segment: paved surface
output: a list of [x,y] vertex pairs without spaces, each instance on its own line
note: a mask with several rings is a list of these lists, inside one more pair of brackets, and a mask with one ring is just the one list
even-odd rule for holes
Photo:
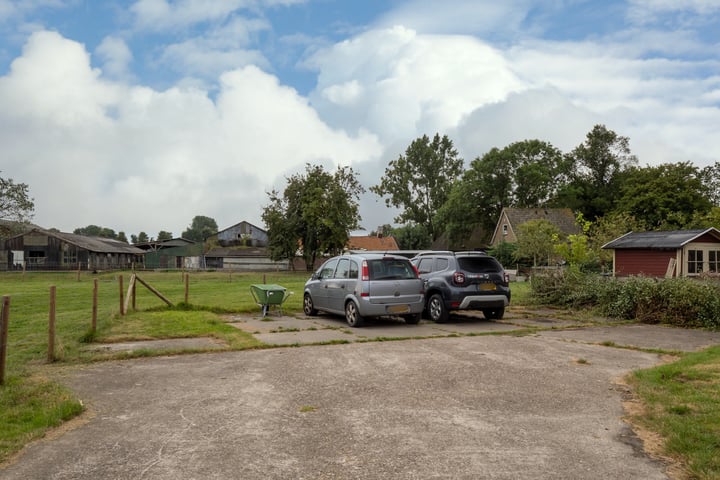
[[[331,322],[331,328],[308,327],[306,340],[312,342],[317,332],[340,333],[355,343],[140,359],[92,365],[68,374],[66,381],[89,406],[88,422],[52,440],[40,441],[28,447],[15,463],[0,470],[0,479],[209,479],[381,479],[481,478],[504,479],[667,479],[664,465],[643,455],[630,429],[622,420],[625,389],[615,382],[631,370],[648,367],[660,362],[657,354],[602,346],[601,342],[630,343],[645,347],[671,345],[673,349],[696,350],[720,342],[720,334],[644,326],[628,326],[549,331],[527,336],[465,336],[391,342],[364,342],[355,335],[396,338],[432,325],[407,326],[385,322],[347,333],[339,319],[320,317],[311,321]],[[256,335],[278,335],[278,344],[289,341],[282,336],[299,333],[309,320],[280,318],[271,321],[234,319],[239,326],[258,329]],[[479,333],[546,320],[537,317],[512,319],[513,324],[461,318],[438,328],[464,328]]]

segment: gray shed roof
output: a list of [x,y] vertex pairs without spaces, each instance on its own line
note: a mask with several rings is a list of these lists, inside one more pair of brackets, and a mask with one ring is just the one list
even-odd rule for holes
[[716,237],[720,242],[720,231],[714,228],[702,229],[693,230],[667,231],[635,232],[630,232],[602,246],[603,249],[647,249],[668,250],[681,248],[687,244],[706,234],[710,234]]

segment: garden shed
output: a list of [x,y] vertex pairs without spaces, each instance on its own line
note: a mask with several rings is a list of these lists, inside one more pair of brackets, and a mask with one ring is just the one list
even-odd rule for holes
[[691,277],[703,274],[712,275],[720,275],[720,230],[712,228],[705,229],[670,231],[630,232],[602,246],[603,249],[613,250],[613,276],[622,276],[641,275],[653,277]]

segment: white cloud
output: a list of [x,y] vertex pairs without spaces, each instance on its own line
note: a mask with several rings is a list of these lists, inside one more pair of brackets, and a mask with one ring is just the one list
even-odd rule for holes
[[518,32],[522,23],[526,17],[531,1],[527,0],[507,0],[500,2],[493,0],[448,0],[441,2],[434,0],[409,0],[401,3],[379,19],[377,23],[379,27],[391,27],[395,25],[402,25],[422,33],[430,34],[439,33],[470,34],[487,33],[501,30],[505,31]]
[[9,147],[3,152],[9,160],[3,173],[29,185],[36,204],[36,223],[67,230],[91,224],[107,226],[127,233],[169,231],[179,235],[196,214],[214,217],[222,228],[242,220],[260,223],[261,208],[267,201],[266,192],[279,182],[283,186],[283,175],[301,168],[305,162],[322,163],[329,168],[379,157],[382,149],[374,136],[364,133],[351,137],[324,124],[305,100],[292,89],[279,84],[276,78],[252,66],[223,74],[216,103],[204,90],[173,88],[163,91],[105,82],[90,67],[89,56],[80,45],[54,33],[40,32],[30,38],[21,57],[16,59],[9,74],[0,79],[0,143]]
[[133,59],[133,54],[123,39],[112,36],[106,36],[95,50],[95,54],[103,61],[103,74],[111,78],[122,79],[130,76],[128,69]]
[[456,126],[463,117],[481,105],[501,101],[511,92],[522,90],[524,86],[511,71],[500,53],[482,42],[467,36],[421,35],[402,26],[388,29],[370,31],[317,52],[308,61],[306,65],[319,71],[317,89],[310,95],[313,103],[325,120],[352,131],[365,127],[370,128],[387,142],[401,139],[411,141],[418,132],[430,134]]

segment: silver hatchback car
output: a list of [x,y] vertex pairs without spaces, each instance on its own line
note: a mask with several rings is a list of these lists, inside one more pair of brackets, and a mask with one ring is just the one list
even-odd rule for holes
[[305,315],[313,316],[322,311],[345,316],[347,323],[352,327],[361,327],[366,317],[398,316],[403,317],[408,324],[417,324],[420,320],[424,305],[424,281],[419,278],[416,269],[407,258],[394,255],[368,254],[351,254],[334,257],[326,261],[311,277],[305,284],[303,303]]

